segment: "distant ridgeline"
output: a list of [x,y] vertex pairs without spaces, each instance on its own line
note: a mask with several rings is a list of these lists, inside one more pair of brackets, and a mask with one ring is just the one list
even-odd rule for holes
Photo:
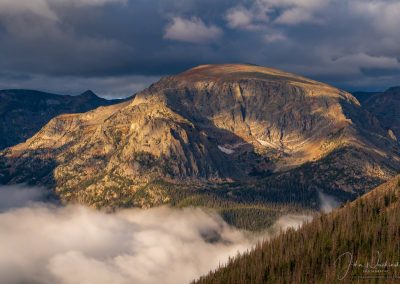
[[392,87],[382,93],[360,93],[360,92],[353,94],[357,97],[363,97],[362,104],[364,108],[376,116],[381,124],[388,132],[388,134],[396,140],[400,138],[400,87]]
[[118,100],[108,100],[97,97],[92,91],[87,91],[77,96],[65,96],[30,90],[0,90],[0,150],[20,143],[31,137],[53,118],[61,114],[70,113],[77,113],[86,112],[100,106],[110,105],[118,102]]

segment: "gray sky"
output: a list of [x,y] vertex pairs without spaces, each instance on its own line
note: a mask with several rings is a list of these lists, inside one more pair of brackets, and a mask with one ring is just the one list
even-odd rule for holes
[[140,90],[164,75],[177,73],[194,66],[207,63],[250,63],[274,67],[320,80],[348,90],[380,90],[400,83],[400,1],[394,0],[185,0],[34,0],[28,1],[0,0],[0,89],[11,88],[31,88],[75,95],[89,88],[104,97],[124,97]]

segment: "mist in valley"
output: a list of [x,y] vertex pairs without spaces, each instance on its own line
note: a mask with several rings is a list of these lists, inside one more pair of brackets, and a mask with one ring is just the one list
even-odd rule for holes
[[44,189],[19,185],[0,187],[1,206],[0,221],[0,277],[4,283],[169,283],[186,283],[227,262],[229,258],[250,249],[259,241],[270,238],[273,233],[292,227],[297,227],[305,221],[311,220],[309,216],[295,215],[282,216],[272,227],[271,231],[258,234],[242,231],[230,226],[218,215],[198,208],[174,209],[163,207],[148,209],[127,209],[109,213],[77,205],[59,206],[41,201],[45,198]]

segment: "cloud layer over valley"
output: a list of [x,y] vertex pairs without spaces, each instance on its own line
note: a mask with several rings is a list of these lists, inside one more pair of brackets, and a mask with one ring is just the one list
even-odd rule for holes
[[[41,195],[38,189],[32,189],[20,186],[0,188],[3,211],[0,215],[0,280],[5,283],[148,283],[187,283],[223,263],[238,252],[247,250],[259,240],[269,235],[250,235],[227,225],[218,215],[198,209],[172,209],[164,207],[145,210],[135,209],[128,209],[111,214],[79,206],[59,207],[51,204],[39,203],[28,203],[30,199],[38,200]],[[309,218],[306,216],[285,216],[276,222],[275,230],[296,226]],[[5,210],[6,200],[15,202]]]

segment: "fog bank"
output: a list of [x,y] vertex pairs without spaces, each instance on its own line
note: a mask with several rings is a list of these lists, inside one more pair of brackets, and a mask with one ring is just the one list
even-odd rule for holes
[[[110,283],[187,283],[226,262],[231,257],[250,248],[261,238],[269,238],[266,234],[259,236],[250,235],[229,226],[218,215],[198,209],[173,209],[164,207],[145,210],[129,209],[110,214],[80,206],[59,207],[42,203],[28,203],[25,207],[8,210],[0,214],[0,278],[2,283],[91,283],[95,284]],[[274,226],[275,229],[297,226],[309,217],[291,215],[280,218]],[[24,197],[21,190],[18,200],[28,200],[31,192]],[[8,197],[3,190],[2,201]]]

